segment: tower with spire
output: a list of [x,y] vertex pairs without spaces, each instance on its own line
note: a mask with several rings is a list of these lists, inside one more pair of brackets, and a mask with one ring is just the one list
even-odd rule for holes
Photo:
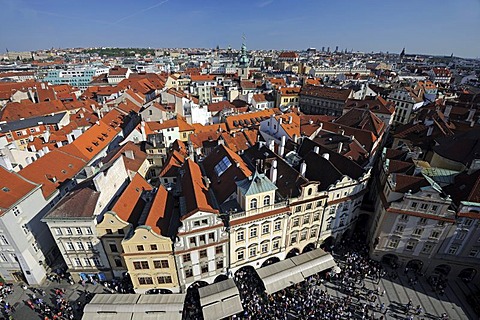
[[242,44],[241,51],[238,61],[238,73],[240,80],[245,80],[249,78],[249,68],[250,60],[247,53],[247,48],[245,42],[245,36],[242,36],[243,40]]

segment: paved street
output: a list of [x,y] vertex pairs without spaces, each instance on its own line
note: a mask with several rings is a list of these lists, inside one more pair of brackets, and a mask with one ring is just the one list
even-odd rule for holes
[[[421,316],[415,316],[415,319],[439,319],[442,314],[446,313],[450,319],[469,319],[476,320],[480,317],[475,314],[473,310],[466,300],[467,295],[480,290],[478,287],[472,284],[466,284],[459,279],[456,281],[450,280],[445,290],[445,294],[440,295],[432,290],[430,285],[425,277],[419,277],[417,285],[410,285],[408,281],[408,276],[401,271],[397,271],[387,268],[387,275],[378,282],[368,278],[365,281],[366,288],[375,291],[380,287],[381,291],[385,289],[385,295],[379,297],[379,301],[374,302],[379,304],[384,303],[387,308],[385,319],[406,319],[408,315],[404,309],[410,298],[414,307],[418,305],[422,306],[423,312]],[[343,297],[344,295],[335,284],[327,283],[326,286],[328,293],[337,297]],[[393,271],[395,275],[393,280],[391,276]],[[377,311],[377,316],[382,315]]]
[[[71,302],[71,305],[75,308],[77,302],[80,301],[83,307],[85,300],[85,291],[96,293],[107,292],[104,286],[98,284],[96,285],[88,284],[84,287],[80,284],[71,285],[64,280],[60,284],[55,282],[47,281],[43,287],[36,287],[36,289],[45,290],[47,296],[43,297],[35,289],[36,298],[41,298],[51,306],[55,305],[55,289],[59,288],[65,291],[65,299]],[[40,315],[31,309],[26,303],[27,300],[31,299],[33,292],[30,286],[26,291],[18,284],[14,284],[14,292],[6,297],[5,301],[9,302],[16,310],[13,314],[13,319],[20,319],[24,320],[37,319],[43,319]],[[75,319],[81,319],[81,313],[76,311],[75,314]]]

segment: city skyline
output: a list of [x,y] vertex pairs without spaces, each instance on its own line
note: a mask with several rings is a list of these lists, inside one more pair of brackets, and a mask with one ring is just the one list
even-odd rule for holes
[[302,1],[293,6],[286,1],[276,0],[248,1],[248,3],[203,1],[201,7],[193,1],[145,1],[134,9],[125,1],[95,3],[91,1],[71,3],[54,0],[44,2],[0,0],[3,9],[0,16],[6,28],[0,34],[1,50],[20,51],[29,51],[53,48],[94,47],[212,48],[217,46],[239,48],[245,33],[248,49],[301,50],[310,47],[329,47],[332,52],[337,45],[340,51],[345,49],[364,52],[387,52],[398,53],[405,47],[407,53],[442,55],[453,55],[468,58],[477,58],[480,51],[479,37],[475,32],[480,29],[480,2],[473,0],[439,3],[429,0],[420,4],[412,1],[403,1],[400,5],[392,1],[367,1],[324,3]]

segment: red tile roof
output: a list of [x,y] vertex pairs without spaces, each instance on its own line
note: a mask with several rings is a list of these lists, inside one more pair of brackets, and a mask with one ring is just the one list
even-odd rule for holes
[[60,184],[72,178],[82,170],[86,164],[86,161],[73,155],[64,152],[64,147],[53,150],[21,170],[19,173],[22,177],[38,184],[42,184],[42,192],[45,197],[46,198],[50,197]]
[[218,213],[218,210],[214,209],[209,195],[208,190],[203,181],[202,175],[199,165],[189,158],[182,167],[185,171],[181,181],[182,191],[186,204],[186,213],[180,218],[183,220],[199,211],[214,213]]
[[[126,222],[129,222],[135,225],[138,223],[138,219],[140,214],[143,207],[141,203],[141,196],[143,191],[150,191],[154,188],[139,174],[136,174],[132,180],[129,184],[125,189],[119,198],[116,202],[112,209],[118,216],[121,219]],[[142,208],[135,208],[139,206]]]
[[4,214],[5,212],[17,202],[24,197],[29,193],[35,189],[38,185],[29,181],[25,179],[20,175],[16,173],[8,171],[4,167],[0,166],[0,215]]

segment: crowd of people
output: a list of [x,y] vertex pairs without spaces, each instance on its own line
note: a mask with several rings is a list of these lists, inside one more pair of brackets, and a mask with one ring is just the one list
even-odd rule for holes
[[[262,283],[253,268],[244,268],[236,273],[235,280],[239,289],[244,310],[243,314],[235,316],[236,319],[361,319],[381,320],[386,319],[390,314],[396,318],[409,320],[416,319],[421,319],[425,316],[423,308],[419,305],[414,306],[412,300],[396,305],[386,305],[384,301],[385,289],[380,287],[380,278],[393,275],[378,262],[370,259],[368,255],[368,247],[354,234],[350,239],[341,241],[335,248],[335,257],[342,272],[336,273],[330,271],[317,274],[310,277],[304,281],[270,295],[266,294]],[[442,314],[438,319],[448,319],[447,314]],[[414,275],[411,281],[418,281]],[[332,291],[340,292],[343,294],[336,294]]]

